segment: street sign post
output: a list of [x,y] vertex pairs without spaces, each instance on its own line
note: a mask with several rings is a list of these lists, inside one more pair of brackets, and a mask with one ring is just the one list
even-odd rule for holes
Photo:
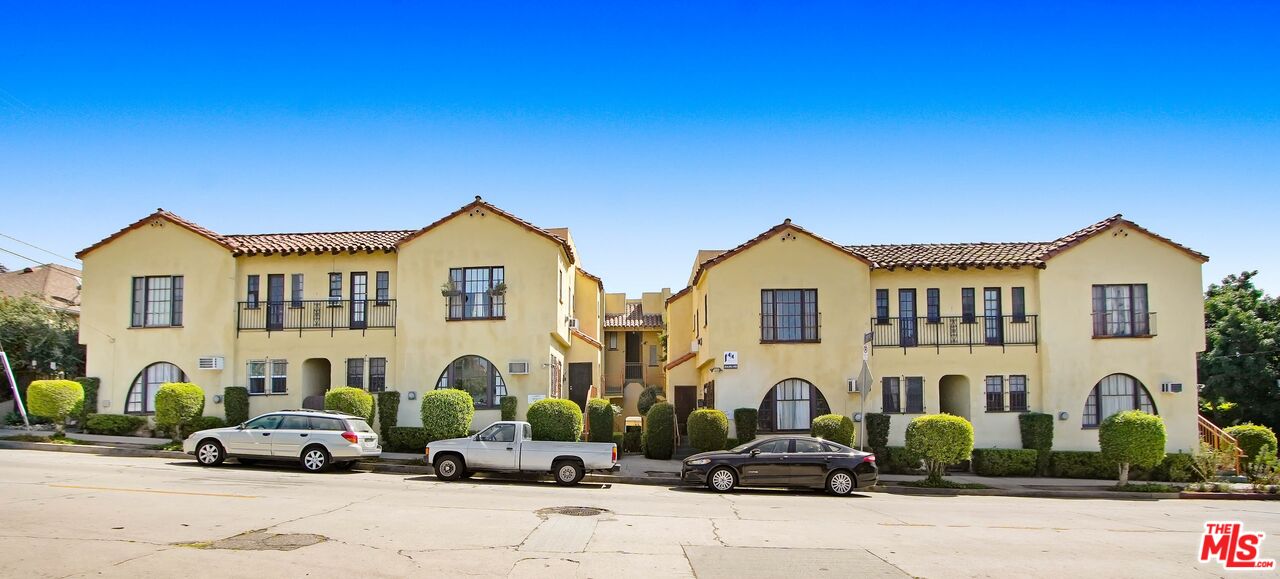
[[15,406],[18,410],[23,420],[26,429],[30,430],[30,424],[28,416],[25,410],[23,402],[19,394],[17,385],[8,360],[7,355],[4,351],[0,350],[0,362],[3,366],[5,375],[9,383],[13,396],[15,402]]
[[873,333],[868,331],[864,336],[862,356],[862,367],[856,382],[859,394],[860,408],[859,432],[858,441],[860,450],[865,450],[865,423],[866,419],[865,410],[865,402],[872,389],[872,377],[869,365]]

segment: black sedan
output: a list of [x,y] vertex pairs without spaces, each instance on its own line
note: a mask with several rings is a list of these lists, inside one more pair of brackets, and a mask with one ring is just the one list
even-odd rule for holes
[[843,496],[851,493],[856,489],[873,487],[878,481],[878,470],[874,455],[821,439],[802,436],[784,436],[753,441],[728,450],[702,453],[691,456],[683,461],[682,482],[707,486],[716,492],[727,492],[739,486],[762,487],[796,487],[825,489],[833,494]]

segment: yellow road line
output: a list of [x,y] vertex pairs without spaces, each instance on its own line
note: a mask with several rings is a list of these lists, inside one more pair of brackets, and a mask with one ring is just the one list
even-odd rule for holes
[[126,492],[147,493],[176,495],[197,496],[250,499],[261,498],[257,496],[219,493],[186,492],[145,489],[139,489],[107,487],[55,484],[49,484],[48,486],[59,488]]

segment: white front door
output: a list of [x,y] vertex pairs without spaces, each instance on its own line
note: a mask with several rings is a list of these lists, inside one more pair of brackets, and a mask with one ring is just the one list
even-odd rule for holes
[[468,467],[479,469],[508,470],[515,470],[517,465],[516,430],[516,425],[508,423],[494,425],[481,432],[470,445],[467,452],[468,460]]

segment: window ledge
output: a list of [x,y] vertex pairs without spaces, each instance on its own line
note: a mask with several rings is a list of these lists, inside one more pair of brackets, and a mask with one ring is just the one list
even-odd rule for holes
[[484,317],[446,317],[447,322],[476,321],[500,321],[506,319],[505,314],[504,316]]
[[1123,335],[1095,335],[1091,336],[1096,340],[1125,339],[1148,339],[1156,337],[1156,334],[1145,334]]
[[760,340],[760,344],[814,344],[821,343],[821,339],[815,339],[811,340]]
[[128,329],[133,330],[145,330],[168,329],[182,328],[185,326],[179,325],[168,325],[166,326],[129,326]]

